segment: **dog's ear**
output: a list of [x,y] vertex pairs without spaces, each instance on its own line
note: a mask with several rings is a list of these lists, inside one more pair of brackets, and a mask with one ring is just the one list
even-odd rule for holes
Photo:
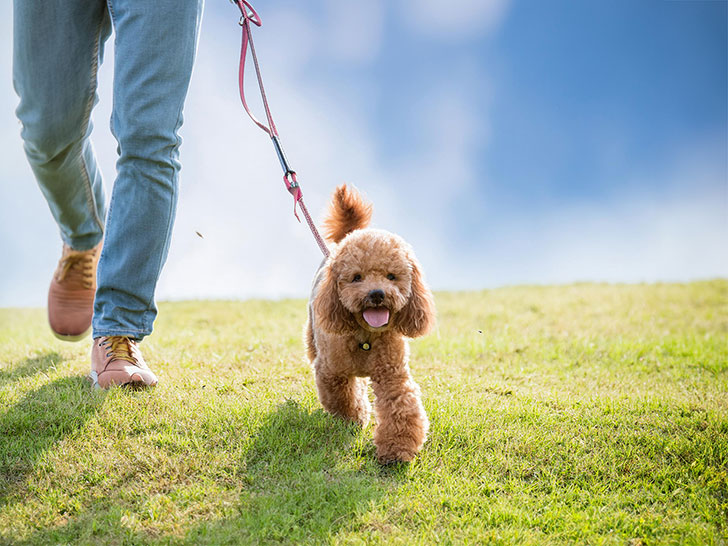
[[347,334],[353,332],[356,328],[356,323],[352,313],[347,310],[341,302],[338,293],[336,276],[329,263],[325,270],[313,300],[314,324],[327,332],[337,334]]
[[404,336],[412,338],[422,336],[426,334],[434,327],[435,321],[435,308],[433,295],[427,286],[422,275],[421,268],[414,256],[410,257],[412,272],[411,295],[406,305],[397,315],[397,328]]

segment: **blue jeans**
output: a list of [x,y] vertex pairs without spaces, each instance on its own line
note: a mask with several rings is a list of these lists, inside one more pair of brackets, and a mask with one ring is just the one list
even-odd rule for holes
[[[93,337],[122,335],[140,339],[151,333],[157,311],[153,295],[168,251],[177,202],[180,140],[178,134],[196,50],[203,0],[15,0],[13,78],[20,101],[18,111],[26,154],[42,192],[59,227],[62,240],[75,250],[88,250],[104,239],[97,275],[97,289],[94,306]],[[107,212],[101,176],[89,137],[92,128],[90,113],[97,100],[97,70],[103,58],[104,41],[110,36],[112,25],[115,32],[115,60],[111,130],[118,143],[117,174]]]

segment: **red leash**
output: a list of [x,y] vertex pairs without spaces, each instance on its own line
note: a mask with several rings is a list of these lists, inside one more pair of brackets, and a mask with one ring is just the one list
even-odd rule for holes
[[[239,70],[239,90],[242,103],[245,110],[254,123],[270,136],[284,172],[283,179],[287,190],[294,197],[294,215],[300,223],[296,208],[297,204],[303,214],[318,245],[325,257],[329,256],[328,247],[318,231],[304,203],[301,189],[297,179],[296,172],[290,167],[282,146],[268,103],[263,83],[260,69],[251,34],[250,22],[260,27],[262,22],[259,16],[247,0],[231,0],[241,11],[240,24],[242,28],[242,40]],[[244,83],[245,67],[248,45],[249,45],[256,73],[258,83],[267,120],[267,126],[261,122],[253,115],[246,102],[244,91]]]

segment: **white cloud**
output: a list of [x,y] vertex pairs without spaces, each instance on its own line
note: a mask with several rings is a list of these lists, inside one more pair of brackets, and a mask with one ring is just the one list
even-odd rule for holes
[[317,27],[323,35],[324,52],[335,59],[350,62],[370,62],[374,60],[381,50],[384,26],[384,9],[383,0],[370,0],[366,2],[334,0],[325,0],[325,7],[327,15],[326,21],[319,23]]
[[506,14],[511,0],[454,0],[450,1],[434,0],[401,0],[400,5],[401,16],[406,25],[412,29],[429,37],[449,41],[459,40],[482,34],[489,34],[498,29]]
[[[464,288],[478,284],[485,286],[530,283],[566,283],[580,281],[631,282],[681,281],[728,276],[728,188],[720,183],[721,173],[694,164],[689,160],[673,173],[661,172],[662,186],[659,192],[647,192],[636,179],[629,189],[602,200],[577,203],[544,203],[540,209],[513,213],[512,217],[498,224],[498,232],[480,234],[477,255],[471,255],[466,269],[458,271],[458,264],[450,268],[450,283],[438,278],[443,287]],[[462,264],[464,257],[454,253],[452,262]],[[685,156],[693,157],[688,149]]]
[[[320,39],[318,26],[312,23],[311,16],[306,11],[303,4],[272,10],[263,8],[261,15],[263,27],[252,27],[252,33],[258,52],[265,77],[270,66],[274,65],[281,73],[296,73],[304,69],[318,51]],[[239,27],[234,24],[234,18],[224,10],[225,6],[212,6],[208,4],[202,30],[201,51],[203,64],[205,47],[218,48],[231,53],[231,57],[237,57],[237,50],[240,32]],[[270,54],[272,48],[281,49],[286,54],[273,56]]]

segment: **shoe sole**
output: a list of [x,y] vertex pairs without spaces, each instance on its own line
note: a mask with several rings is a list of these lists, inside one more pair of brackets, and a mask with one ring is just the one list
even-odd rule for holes
[[91,331],[91,327],[81,334],[75,335],[70,335],[60,334],[56,332],[51,329],[52,334],[58,339],[63,341],[72,342],[76,342],[81,340],[87,337]]
[[98,373],[92,370],[85,378],[90,384],[92,388],[99,390],[107,390],[112,387],[118,387],[133,390],[142,390],[156,387],[158,383],[148,385],[141,381],[133,381],[118,385],[117,384],[113,384],[106,388],[102,388],[98,382]]

